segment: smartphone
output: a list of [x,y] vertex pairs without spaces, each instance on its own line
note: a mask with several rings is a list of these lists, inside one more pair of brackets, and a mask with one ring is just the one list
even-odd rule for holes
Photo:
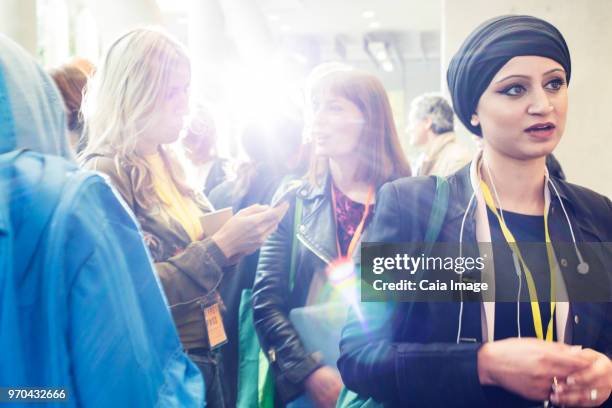
[[200,217],[201,222],[203,230],[205,236],[209,237],[215,234],[233,215],[233,211],[231,207],[227,207],[213,212],[207,213]]

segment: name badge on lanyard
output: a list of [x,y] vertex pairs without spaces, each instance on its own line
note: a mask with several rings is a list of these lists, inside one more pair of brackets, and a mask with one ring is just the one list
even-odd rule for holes
[[228,342],[220,310],[219,301],[208,305],[201,304],[204,316],[208,339],[211,350],[212,350],[217,348]]

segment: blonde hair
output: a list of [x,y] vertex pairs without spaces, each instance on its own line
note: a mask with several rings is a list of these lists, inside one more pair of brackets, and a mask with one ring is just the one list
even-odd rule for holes
[[[135,199],[141,207],[146,208],[159,199],[153,188],[151,172],[145,159],[137,154],[136,149],[140,137],[151,129],[152,121],[148,120],[159,107],[166,96],[168,84],[177,67],[182,64],[189,66],[190,62],[185,48],[168,34],[160,29],[148,27],[132,30],[118,38],[109,48],[101,65],[88,83],[83,102],[82,110],[88,143],[79,157],[82,162],[96,156],[109,156],[113,158],[118,169],[126,169],[132,181]],[[184,173],[172,154],[167,149],[161,148],[160,153],[169,170],[171,176],[181,193],[192,196],[193,193],[184,182]]]

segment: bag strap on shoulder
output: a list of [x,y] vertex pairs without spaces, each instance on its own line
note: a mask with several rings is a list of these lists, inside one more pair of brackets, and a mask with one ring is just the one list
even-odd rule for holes
[[296,195],[295,211],[294,218],[292,237],[290,267],[289,286],[289,290],[291,293],[294,287],[296,270],[297,266],[297,232],[299,227],[301,223],[303,206],[303,201],[300,197]]
[[448,181],[444,178],[436,175],[436,188],[431,211],[429,218],[424,240],[427,246],[427,254],[431,251],[432,246],[436,241],[440,232],[448,209],[449,193],[449,186]]

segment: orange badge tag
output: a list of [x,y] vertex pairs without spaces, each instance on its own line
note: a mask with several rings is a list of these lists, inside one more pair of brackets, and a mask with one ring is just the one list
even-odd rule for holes
[[215,303],[204,308],[204,314],[210,347],[212,349],[219,347],[227,342],[227,337],[224,326],[219,307],[219,303]]

